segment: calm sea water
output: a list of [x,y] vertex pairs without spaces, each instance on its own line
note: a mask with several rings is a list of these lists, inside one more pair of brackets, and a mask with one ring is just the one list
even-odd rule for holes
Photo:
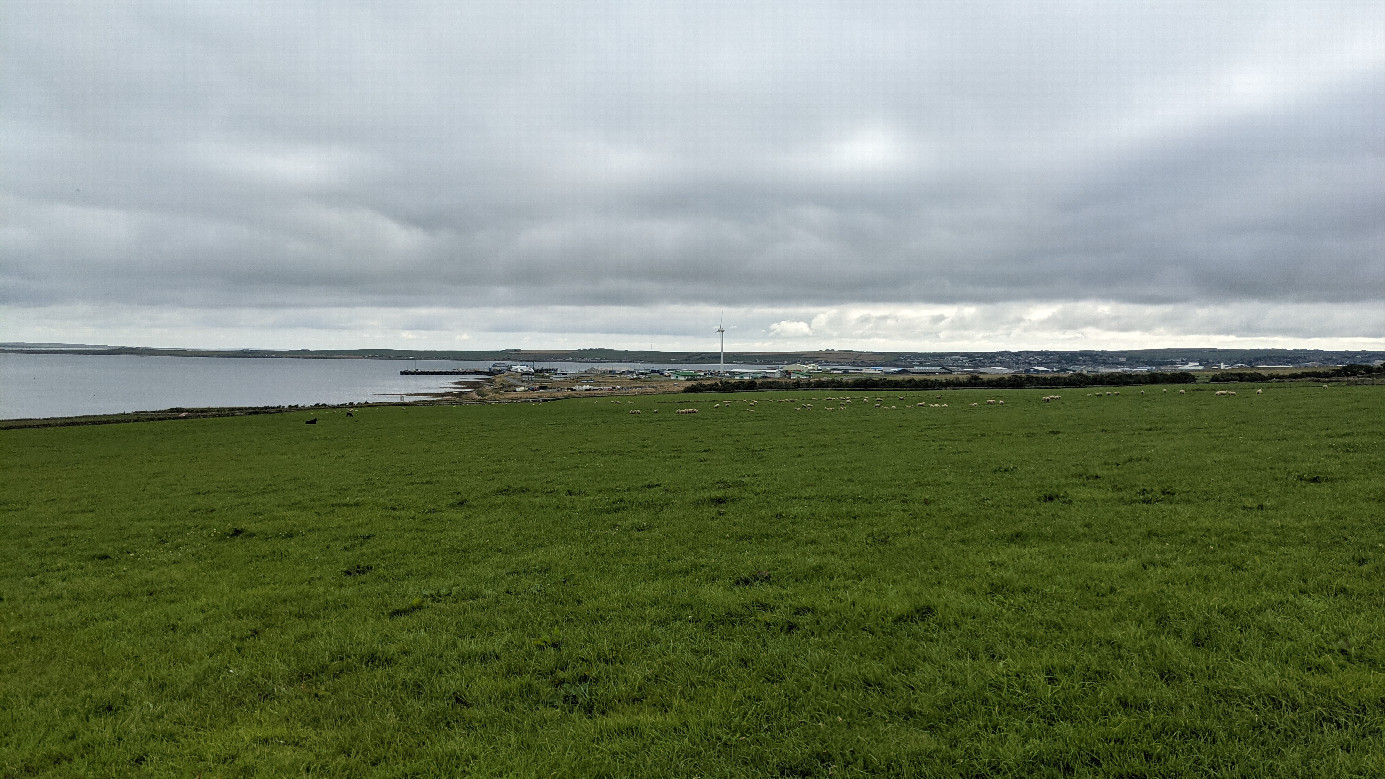
[[[268,358],[217,358],[105,355],[0,353],[0,419],[41,418],[158,410],[170,408],[237,407],[327,404],[396,400],[411,393],[426,393],[452,388],[458,376],[400,376],[401,369],[487,369],[492,362],[404,360]],[[590,363],[539,363],[536,367],[553,367],[576,371],[598,366]],[[604,364],[608,368],[639,367],[632,364]],[[728,365],[727,368],[757,368],[761,366]]]
[[450,388],[457,376],[400,376],[400,370],[411,368],[445,369],[489,367],[489,363],[459,363],[450,361],[262,358],[230,358],[0,353],[0,419],[40,418],[198,407],[303,405],[391,400],[410,393],[421,393]]

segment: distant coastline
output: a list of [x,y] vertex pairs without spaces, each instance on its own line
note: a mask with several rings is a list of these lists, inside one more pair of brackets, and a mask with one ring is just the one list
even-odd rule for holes
[[[814,363],[825,366],[936,367],[959,370],[1000,368],[1009,371],[1048,370],[1063,371],[1185,368],[1196,365],[1208,370],[1265,367],[1304,368],[1332,367],[1350,364],[1378,364],[1385,360],[1385,351],[1339,351],[1296,349],[1173,348],[1136,350],[1027,350],[1005,351],[892,352],[832,350],[767,352],[726,351],[725,363],[772,364]],[[593,348],[569,350],[433,350],[355,349],[346,350],[192,349],[76,344],[0,342],[0,353],[159,356],[173,357],[386,360],[502,361],[514,363],[609,363],[674,365],[717,364],[723,357],[716,351],[674,352]]]

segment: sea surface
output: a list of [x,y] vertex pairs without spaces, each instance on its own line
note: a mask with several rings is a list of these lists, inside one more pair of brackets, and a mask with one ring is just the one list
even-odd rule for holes
[[[401,369],[486,371],[492,361],[266,358],[0,353],[0,419],[46,418],[185,408],[277,406],[408,400],[408,396],[453,389],[460,376],[400,376]],[[594,367],[609,368],[648,367],[634,364],[538,363],[534,366],[579,371]],[[760,366],[727,365],[728,369]],[[679,366],[689,368],[716,366]]]
[[468,364],[451,361],[403,360],[195,357],[0,353],[0,419],[44,418],[184,408],[308,405],[407,399],[407,395],[451,389],[458,376],[400,376],[401,369],[485,368],[490,364]]

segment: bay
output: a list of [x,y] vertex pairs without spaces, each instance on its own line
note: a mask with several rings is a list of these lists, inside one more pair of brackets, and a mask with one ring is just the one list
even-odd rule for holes
[[44,418],[161,410],[171,408],[242,407],[332,404],[407,399],[407,394],[435,392],[451,388],[458,376],[400,376],[401,369],[483,368],[490,365],[424,360],[258,358],[0,353],[0,419]]
[[[411,396],[454,389],[461,376],[401,376],[400,370],[487,370],[492,361],[340,359],[110,355],[0,352],[0,419],[32,419],[163,410],[173,408],[250,407],[355,403],[406,400]],[[573,371],[660,367],[714,370],[716,365],[660,365],[632,363],[604,363],[542,362],[529,365]],[[760,369],[764,366],[728,364],[725,369]]]

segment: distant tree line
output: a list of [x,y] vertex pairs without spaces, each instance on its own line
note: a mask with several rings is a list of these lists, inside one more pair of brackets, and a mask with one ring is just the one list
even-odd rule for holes
[[1144,372],[1140,373],[1062,374],[1018,374],[987,377],[973,373],[961,379],[870,377],[802,379],[767,379],[723,380],[692,383],[682,390],[688,393],[760,391],[767,390],[897,390],[984,389],[1065,388],[1096,386],[1116,386],[1196,383],[1196,377],[1190,372]]
[[1385,364],[1375,366],[1360,364],[1351,364],[1328,370],[1313,370],[1279,374],[1269,374],[1252,371],[1234,371],[1220,372],[1210,376],[1208,381],[1216,383],[1249,383],[1313,379],[1334,379],[1366,377],[1385,374]]

